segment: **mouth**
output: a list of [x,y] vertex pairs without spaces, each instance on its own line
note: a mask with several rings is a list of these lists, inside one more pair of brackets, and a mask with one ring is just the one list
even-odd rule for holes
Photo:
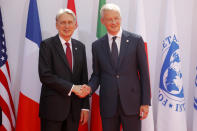
[[65,29],[67,30],[63,30],[63,32],[67,33],[71,31],[69,30]]
[[117,26],[111,26],[112,29],[117,29],[119,27]]

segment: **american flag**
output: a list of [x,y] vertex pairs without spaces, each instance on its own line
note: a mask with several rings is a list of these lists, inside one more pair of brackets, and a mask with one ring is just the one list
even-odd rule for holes
[[0,126],[0,131],[14,131],[15,123],[15,115],[14,106],[12,98],[10,91],[11,82],[10,75],[8,60],[6,45],[4,32],[3,27],[2,17],[1,12],[1,8],[0,11],[0,106],[2,109],[2,126]]

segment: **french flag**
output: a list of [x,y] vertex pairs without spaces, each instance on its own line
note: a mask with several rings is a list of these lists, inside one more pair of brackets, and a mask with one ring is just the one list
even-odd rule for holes
[[39,106],[39,102],[41,87],[41,83],[39,79],[38,70],[38,63],[39,49],[40,43],[42,39],[41,36],[41,32],[39,18],[37,4],[36,0],[30,0],[29,7],[27,22],[26,31],[25,43],[23,60],[22,69],[21,83],[20,90],[19,102],[17,119],[16,126],[16,131],[39,131],[40,129]]

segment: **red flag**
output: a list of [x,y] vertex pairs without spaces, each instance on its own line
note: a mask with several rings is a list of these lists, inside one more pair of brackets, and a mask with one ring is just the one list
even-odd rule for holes
[[[75,5],[75,1],[73,0],[68,0],[67,4],[67,8],[72,10],[75,14],[77,17],[76,12]],[[79,126],[78,131],[88,131],[88,124],[87,123],[84,125],[79,124]],[[76,31],[75,31],[77,35],[78,33],[76,28]],[[79,36],[74,36],[77,37]]]
[[0,11],[0,106],[2,109],[2,125],[0,126],[0,130],[2,131],[6,131],[6,130],[10,131],[14,131],[15,123],[15,113],[14,106],[11,93],[10,90],[10,83],[11,83],[9,67],[8,60],[6,45],[5,37],[3,27],[2,17],[1,14],[1,9]]
[[100,109],[99,104],[100,106],[99,101],[99,95],[95,93],[92,95],[92,103],[91,107],[92,105],[91,110],[91,121],[90,130],[93,131],[102,131],[102,125],[100,113]]

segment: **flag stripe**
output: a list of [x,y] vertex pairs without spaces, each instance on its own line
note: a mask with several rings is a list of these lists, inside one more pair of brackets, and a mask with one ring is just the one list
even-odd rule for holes
[[5,127],[3,126],[5,125],[1,125],[0,127],[0,131],[7,131]]
[[5,104],[6,102],[9,109],[9,111],[11,114],[12,122],[14,126],[15,124],[15,117],[14,113],[11,108],[10,103],[6,89],[5,89],[1,83],[0,84],[0,90],[1,88],[0,94],[2,98],[5,102]]
[[91,111],[92,109],[91,114],[91,121],[90,130],[92,131],[96,131],[94,130],[98,131],[102,131],[102,124],[100,114],[100,109],[99,104],[100,106],[99,101],[99,94],[98,96],[95,92],[92,96],[92,107]]
[[75,4],[74,0],[68,0],[67,7],[67,8],[72,10],[75,14],[76,16],[76,11]]
[[14,113],[15,115],[13,100],[12,102],[12,97],[9,89],[8,82],[5,75],[2,71],[3,70],[0,70],[0,74],[1,78],[0,76],[0,81],[5,89],[6,89],[9,97],[9,99],[11,106],[12,110]]
[[[15,114],[14,103],[13,105],[13,103],[11,94],[9,86],[10,88],[11,86],[11,84],[10,77],[8,72],[9,68],[8,70],[9,66],[10,65],[3,65],[1,68],[1,70],[3,74],[2,75],[3,79],[7,82],[8,88],[6,89],[8,92],[7,96],[9,96],[10,93],[10,97],[6,99],[10,100],[11,105],[12,109],[11,109],[13,112]],[[4,86],[5,89],[5,85],[1,85]],[[8,64],[8,62],[5,63]],[[14,114],[14,117],[16,116]],[[1,84],[3,84],[2,82]]]
[[100,19],[101,19],[100,10],[105,3],[106,5],[106,0],[99,0],[99,4],[98,13],[97,26],[97,33],[96,34],[97,38],[101,38],[102,36],[106,34],[106,32],[107,32],[105,27],[104,26],[101,22]]
[[11,123],[13,124],[10,124],[12,129],[12,131],[14,130],[13,123],[11,117],[11,114],[9,108],[7,104],[1,96],[0,97],[0,101],[1,101],[0,105],[2,109],[2,112],[6,114],[5,115],[8,117],[9,123]]
[[26,38],[27,38],[33,41],[39,46],[40,46],[40,43],[42,39],[41,34],[40,26],[39,17],[38,11],[37,4],[36,0],[30,0],[29,6],[28,17],[27,21],[26,34]]
[[10,81],[11,80],[10,71],[8,62],[6,62],[6,67],[9,77]]
[[16,131],[39,131],[40,129],[40,120],[38,116],[39,116],[39,110],[36,109],[39,109],[39,104],[23,94],[24,93],[20,93],[18,112],[17,122]]
[[[5,76],[1,78],[3,79],[6,78],[6,83],[7,81],[8,87],[12,86],[11,85],[10,80],[7,68],[6,64],[5,66],[4,64],[1,68],[1,70],[4,75]],[[9,88],[8,88],[8,89],[9,89]]]
[[12,131],[10,130],[14,131],[11,129],[11,123],[10,123],[8,118],[7,117],[4,113],[3,111],[2,114],[3,123],[2,123],[4,127],[7,131]]

